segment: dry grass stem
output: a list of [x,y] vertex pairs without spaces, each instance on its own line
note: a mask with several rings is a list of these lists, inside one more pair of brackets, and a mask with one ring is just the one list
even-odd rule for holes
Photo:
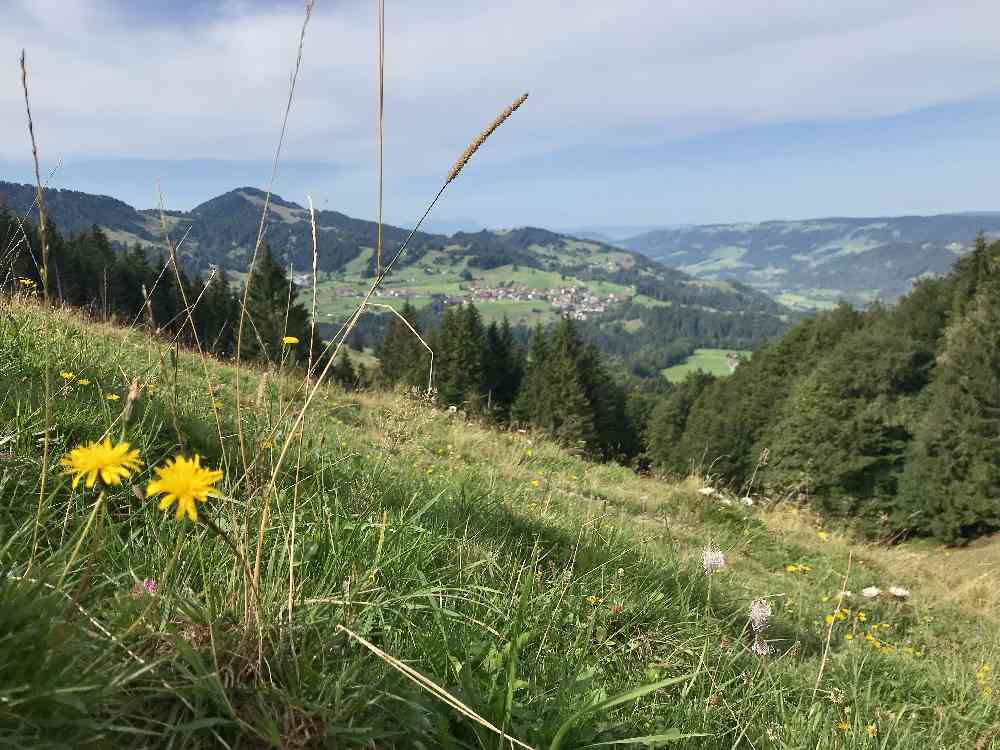
[[461,155],[450,170],[446,182],[449,183],[455,179],[473,155],[483,144],[491,134],[525,102],[529,94],[524,93],[496,117],[477,137]]

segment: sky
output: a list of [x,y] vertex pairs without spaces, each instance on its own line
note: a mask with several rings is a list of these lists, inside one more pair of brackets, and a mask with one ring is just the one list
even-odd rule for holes
[[[668,225],[839,216],[872,216],[1000,209],[994,174],[1000,173],[1000,3],[990,0],[846,0],[826,4],[808,0],[508,0],[498,3],[451,0],[385,0],[384,216],[392,223],[411,226],[437,192],[455,159],[483,127],[521,93],[530,92],[528,102],[494,133],[445,193],[429,219],[439,225],[580,227]],[[18,54],[26,50],[31,101],[42,171],[49,185],[111,195],[142,209],[156,205],[158,184],[168,208],[185,210],[234,187],[267,187],[305,14],[303,2],[251,0],[136,2],[132,0],[1,0],[0,46],[8,58],[0,68],[0,178],[27,183],[32,176]],[[317,0],[304,40],[302,61],[274,190],[285,199],[370,219],[377,213],[377,0]]]

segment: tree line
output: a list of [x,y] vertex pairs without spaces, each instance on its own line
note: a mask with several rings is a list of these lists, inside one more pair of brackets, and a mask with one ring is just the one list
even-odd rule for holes
[[844,304],[796,325],[777,342],[758,351],[731,376],[720,380],[701,374],[691,375],[654,408],[647,430],[647,454],[654,466],[668,473],[685,474],[697,466],[741,489],[753,488],[775,496],[795,494],[826,514],[850,520],[882,540],[925,535],[956,544],[1000,528],[1000,241],[989,245],[981,235],[972,252],[959,260],[947,277],[922,280],[892,308],[876,304],[861,312]]

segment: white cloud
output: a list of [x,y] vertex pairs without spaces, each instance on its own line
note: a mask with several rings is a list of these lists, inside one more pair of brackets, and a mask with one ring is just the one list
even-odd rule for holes
[[[995,42],[1000,3],[980,1],[847,0],[837,3],[707,0],[697,2],[625,0],[509,0],[503,3],[395,2],[387,2],[386,165],[396,176],[444,175],[457,154],[492,116],[525,89],[533,96],[477,158],[484,164],[528,159],[564,147],[655,143],[712,131],[799,120],[876,117],[1000,92],[1000,49]],[[27,49],[33,109],[40,147],[45,155],[177,158],[270,159],[276,141],[303,14],[298,7],[269,10],[234,4],[213,18],[187,24],[126,24],[110,5],[79,0],[14,0],[0,28],[0,49]],[[350,172],[368,176],[374,159],[375,85],[374,2],[319,2],[306,39],[303,68],[286,144],[288,158],[336,162]],[[18,70],[11,58],[0,94],[0,158],[23,159],[28,151]]]

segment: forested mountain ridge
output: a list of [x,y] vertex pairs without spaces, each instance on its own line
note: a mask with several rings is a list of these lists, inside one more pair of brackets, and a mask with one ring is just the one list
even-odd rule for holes
[[862,218],[827,218],[797,221],[769,221],[758,223],[704,225],[656,230],[621,240],[617,244],[642,253],[700,278],[735,280],[766,292],[783,303],[800,308],[830,307],[842,299],[858,306],[876,299],[890,303],[910,290],[915,279],[947,273],[958,258],[969,252],[979,231],[990,237],[1000,236],[1000,211],[941,215]]
[[[567,313],[584,322],[584,333],[638,374],[652,376],[684,359],[697,347],[750,349],[781,334],[789,326],[789,310],[762,293],[738,282],[701,280],[630,251],[537,228],[523,227],[509,230],[461,232],[448,236],[417,232],[395,271],[383,284],[377,296],[406,300],[437,317],[445,304],[475,300],[488,323],[507,317],[523,334],[538,323],[550,325]],[[205,276],[213,268],[225,269],[232,284],[242,281],[257,237],[265,192],[245,186],[207,201],[189,211],[164,211],[169,235],[179,246],[180,263],[191,276]],[[326,210],[316,211],[318,312],[324,328],[346,317],[366,290],[374,271],[377,224]],[[63,190],[46,191],[48,215],[65,236],[100,227],[114,248],[145,246],[152,254],[165,251],[160,211],[152,209],[138,211],[116,199]],[[302,287],[310,285],[312,264],[312,231],[308,209],[273,194],[264,236],[276,259]],[[36,192],[31,186],[0,182],[0,203],[19,215],[31,215]],[[390,257],[410,231],[388,225],[383,227],[383,257]],[[381,336],[377,325],[371,341]]]

